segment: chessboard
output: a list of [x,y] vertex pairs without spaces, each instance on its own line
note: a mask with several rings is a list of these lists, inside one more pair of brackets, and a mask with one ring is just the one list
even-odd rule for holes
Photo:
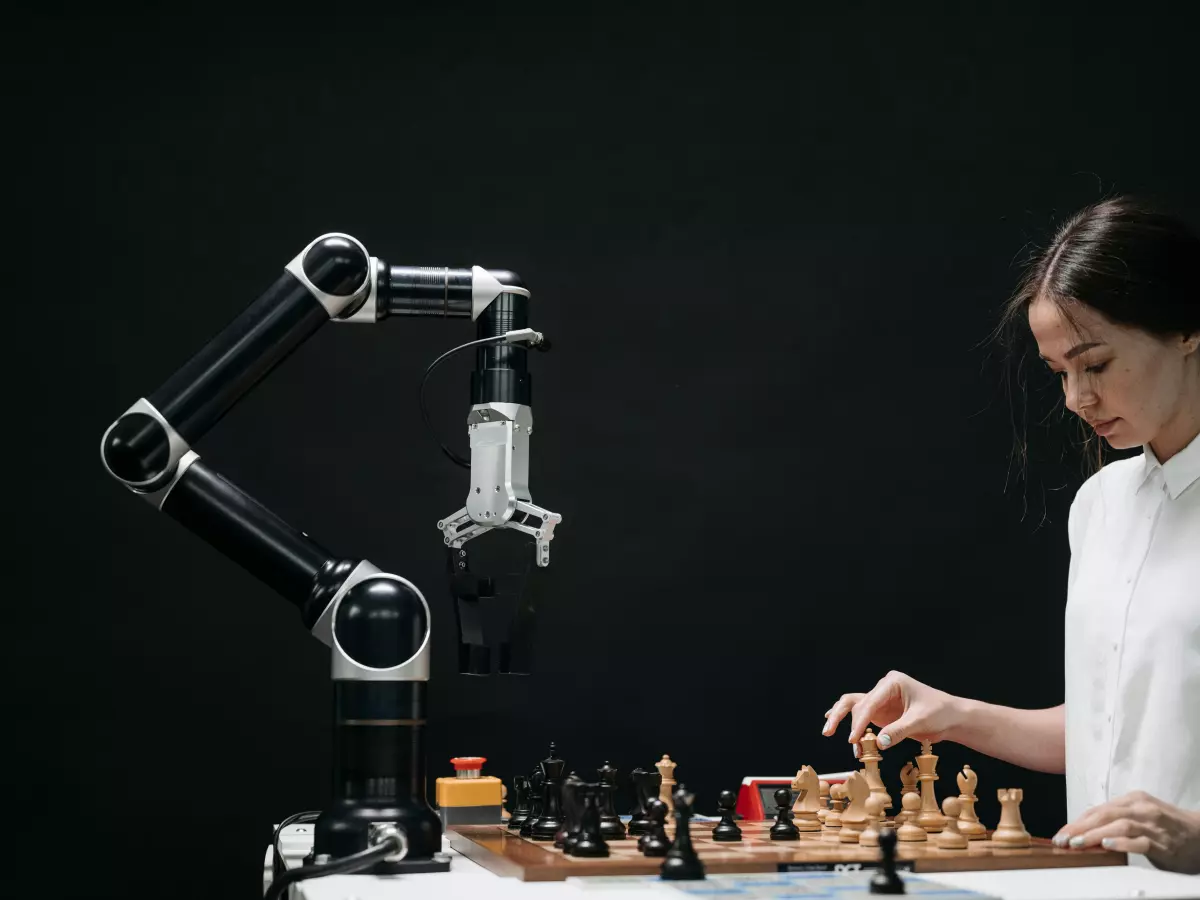
[[[523,837],[503,825],[452,826],[446,833],[451,848],[497,875],[528,881],[560,881],[570,877],[600,875],[658,875],[663,858],[645,856],[637,849],[637,837],[608,841],[609,857],[583,858],[567,855],[549,842]],[[840,872],[878,867],[879,849],[851,843],[841,843],[819,833],[803,834],[795,841],[775,841],[768,837],[772,822],[738,822],[744,837],[737,843],[717,843],[712,838],[713,822],[690,822],[692,842],[708,874],[803,872]],[[1126,865],[1125,854],[1100,849],[1076,850],[1056,848],[1049,840],[1033,838],[1027,848],[1003,848],[986,840],[972,841],[965,850],[944,850],[927,843],[898,844],[896,852],[897,870],[919,873],[1003,869]]]

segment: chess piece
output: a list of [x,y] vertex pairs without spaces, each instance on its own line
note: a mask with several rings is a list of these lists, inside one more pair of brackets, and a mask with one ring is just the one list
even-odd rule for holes
[[530,810],[520,828],[519,833],[522,837],[531,837],[533,824],[540,817],[543,803],[543,790],[545,778],[540,766],[535,768],[529,778],[531,795]]
[[819,780],[820,802],[818,810],[818,818],[822,826],[829,811],[830,797],[830,785],[828,781],[824,780]]
[[563,822],[555,836],[554,847],[570,852],[567,847],[569,841],[573,848],[581,832],[581,800],[578,790],[578,786],[584,783],[582,779],[573,770],[564,780],[561,792],[562,796]]
[[662,776],[656,769],[649,769],[642,777],[638,788],[641,792],[643,807],[646,811],[645,817],[646,824],[644,834],[649,828],[649,819],[648,814],[650,801],[659,798]]
[[598,783],[581,783],[575,787],[582,797],[583,805],[581,816],[581,831],[571,850],[571,855],[582,858],[603,858],[609,856],[609,849],[600,831],[600,815],[599,811],[600,787]]
[[868,784],[861,772],[855,772],[850,775],[845,784],[846,791],[850,799],[849,805],[842,811],[841,818],[842,827],[838,837],[840,843],[856,843],[867,822],[866,800],[872,795]]
[[884,811],[884,800],[880,795],[871,793],[866,802],[867,820],[865,828],[859,835],[858,843],[863,846],[878,846]]
[[625,827],[615,810],[615,793],[617,785],[618,770],[612,767],[606,760],[604,764],[597,772],[601,789],[601,832],[606,841],[621,840],[626,836]]
[[871,793],[881,796],[885,801],[884,809],[890,809],[893,805],[892,799],[883,782],[879,771],[879,767],[882,757],[878,749],[877,737],[869,727],[860,742],[862,750],[860,760],[865,767],[862,771]]
[[562,777],[566,762],[555,755],[555,744],[550,744],[550,755],[539,764],[544,777],[543,792],[543,803],[541,815],[532,825],[530,837],[537,841],[553,841],[562,824],[561,795]]
[[769,838],[775,841],[799,839],[799,829],[791,820],[791,813],[790,809],[791,793],[788,788],[779,788],[773,793],[776,805],[776,816],[774,824],[770,827]]
[[1019,789],[1001,789],[997,792],[1001,807],[1000,821],[991,837],[991,842],[1003,848],[1021,848],[1030,846],[1031,839],[1023,824],[1020,811],[1020,804],[1023,799],[1023,791]]
[[[900,774],[902,785],[901,805],[903,806],[903,793],[918,793],[917,783],[918,771],[913,762],[909,761],[903,767]],[[896,820],[897,826],[904,824],[900,817],[908,818],[906,814],[902,812],[897,815]]]
[[665,880],[700,880],[705,878],[705,868],[691,840],[690,824],[693,814],[694,794],[686,791],[683,785],[679,785],[674,796],[676,826],[674,840],[660,869],[660,877]]
[[659,799],[666,803],[669,811],[673,811],[674,800],[673,795],[676,784],[674,773],[677,764],[665,754],[662,759],[655,766],[661,776],[661,781],[659,793]]
[[904,793],[901,798],[903,807],[908,814],[904,822],[897,830],[897,837],[900,841],[909,842],[927,841],[927,833],[918,823],[918,814],[921,804],[921,797],[915,793]]
[[897,874],[895,859],[897,835],[895,830],[889,828],[882,831],[879,837],[879,845],[881,852],[880,864],[871,878],[869,885],[869,894],[897,895],[906,893],[904,884]]
[[731,791],[726,790],[719,793],[718,810],[720,814],[720,822],[713,828],[712,837],[715,842],[737,842],[742,840],[742,831],[733,818],[736,804],[736,795]]
[[939,809],[933,782],[939,780],[935,772],[938,758],[932,751],[931,741],[922,741],[922,752],[917,758],[917,763],[920,773],[917,780],[920,782],[921,806],[916,822],[928,833],[940,832],[945,827],[945,819]]
[[958,819],[960,812],[960,802],[957,797],[947,797],[943,804],[943,811],[946,822],[943,831],[936,836],[934,842],[939,849],[950,850],[966,850],[969,842],[966,836],[960,833],[958,827]]
[[640,781],[648,772],[643,768],[639,767],[632,770],[629,780],[633,790],[634,801],[631,811],[631,817],[627,827],[629,836],[639,836],[644,834],[649,824],[646,814],[645,799]]
[[670,842],[667,838],[665,825],[667,813],[667,805],[658,798],[652,798],[647,805],[647,818],[650,824],[646,833],[639,838],[638,848],[646,857],[661,857],[666,855],[670,847]]
[[529,813],[530,783],[528,777],[516,774],[513,778],[514,793],[513,810],[506,827],[512,830],[519,830]]
[[836,841],[842,825],[841,820],[841,807],[842,801],[845,796],[845,787],[840,784],[834,784],[831,789],[831,807],[824,820],[822,837],[826,840]]
[[821,832],[819,786],[820,782],[814,770],[809,766],[802,766],[792,783],[792,789],[797,795],[793,810],[796,826],[800,832]]
[[987,838],[986,829],[979,820],[974,808],[977,798],[975,794],[978,776],[969,765],[964,765],[962,772],[957,777],[957,781],[960,791],[959,801],[961,810],[959,815],[958,830],[970,840],[982,840]]

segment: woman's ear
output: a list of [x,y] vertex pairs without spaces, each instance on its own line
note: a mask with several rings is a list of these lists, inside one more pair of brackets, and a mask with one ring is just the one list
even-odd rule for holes
[[1180,338],[1181,343],[1180,347],[1185,356],[1195,352],[1200,346],[1200,330],[1190,335],[1185,335]]

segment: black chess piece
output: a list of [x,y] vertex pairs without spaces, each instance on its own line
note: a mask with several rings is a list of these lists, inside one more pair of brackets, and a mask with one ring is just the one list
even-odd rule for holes
[[600,858],[609,856],[609,849],[600,830],[600,815],[599,811],[600,787],[598,783],[583,783],[576,786],[577,792],[582,795],[583,805],[581,816],[581,831],[571,850],[571,855],[583,858]]
[[644,770],[637,782],[636,786],[643,808],[646,812],[643,818],[644,824],[640,833],[644,835],[649,832],[650,824],[648,813],[651,801],[659,798],[662,780],[662,774],[655,769]]
[[904,882],[900,879],[896,869],[896,852],[897,836],[895,828],[881,828],[879,835],[879,844],[881,856],[880,865],[872,875],[869,885],[869,894],[876,894],[897,895],[906,893]]
[[556,848],[565,850],[568,837],[573,833],[578,834],[579,828],[579,798],[576,787],[584,782],[573,770],[564,781],[561,791],[563,816],[561,826],[555,837],[554,844]]
[[676,825],[674,841],[660,870],[660,877],[665,880],[701,880],[705,878],[705,868],[691,840],[690,823],[693,815],[694,794],[687,792],[681,783],[672,795],[674,800]]
[[[582,778],[572,773],[572,777],[568,779],[570,794],[570,808],[568,825],[562,848],[566,854],[573,855],[575,847],[582,835],[584,805],[584,792],[586,785]],[[567,789],[567,784],[564,784],[564,793]]]
[[736,842],[742,840],[742,832],[739,826],[734,822],[734,812],[736,804],[736,795],[730,790],[720,792],[718,800],[718,810],[721,816],[720,821],[712,832],[713,840],[719,842]]
[[792,820],[791,805],[792,794],[788,788],[779,788],[773,793],[777,808],[775,823],[771,827],[769,835],[771,840],[799,840],[799,830]]
[[556,756],[554,743],[551,743],[549,756],[539,764],[544,776],[542,812],[538,819],[533,823],[530,836],[537,841],[553,841],[562,824],[561,796],[562,778],[566,762]]
[[640,767],[632,770],[630,777],[630,781],[633,791],[634,802],[631,811],[631,817],[627,827],[629,836],[644,835],[650,823],[646,817],[645,801],[640,784],[640,779],[646,774],[646,770]]
[[529,777],[530,801],[529,812],[519,830],[520,837],[531,837],[533,824],[540,817],[543,803],[543,797],[544,775],[539,766],[535,768]]
[[625,826],[621,821],[615,809],[615,795],[617,784],[618,770],[612,767],[606,760],[604,764],[598,771],[598,775],[601,793],[600,824],[602,834],[606,841],[621,840],[626,836]]
[[530,783],[528,777],[521,775],[513,776],[514,799],[512,813],[507,824],[508,829],[518,830],[524,823],[529,814]]
[[638,849],[647,857],[661,857],[667,854],[671,845],[667,837],[665,824],[668,812],[667,804],[656,797],[647,802],[647,818],[649,825],[646,833],[639,838]]

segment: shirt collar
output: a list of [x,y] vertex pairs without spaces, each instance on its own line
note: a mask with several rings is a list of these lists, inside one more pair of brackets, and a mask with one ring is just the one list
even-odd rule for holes
[[1161,469],[1164,479],[1167,491],[1172,500],[1176,499],[1194,482],[1200,477],[1200,434],[1185,447],[1164,464],[1159,462],[1149,444],[1144,445],[1143,450],[1144,467],[1140,488],[1156,469]]

